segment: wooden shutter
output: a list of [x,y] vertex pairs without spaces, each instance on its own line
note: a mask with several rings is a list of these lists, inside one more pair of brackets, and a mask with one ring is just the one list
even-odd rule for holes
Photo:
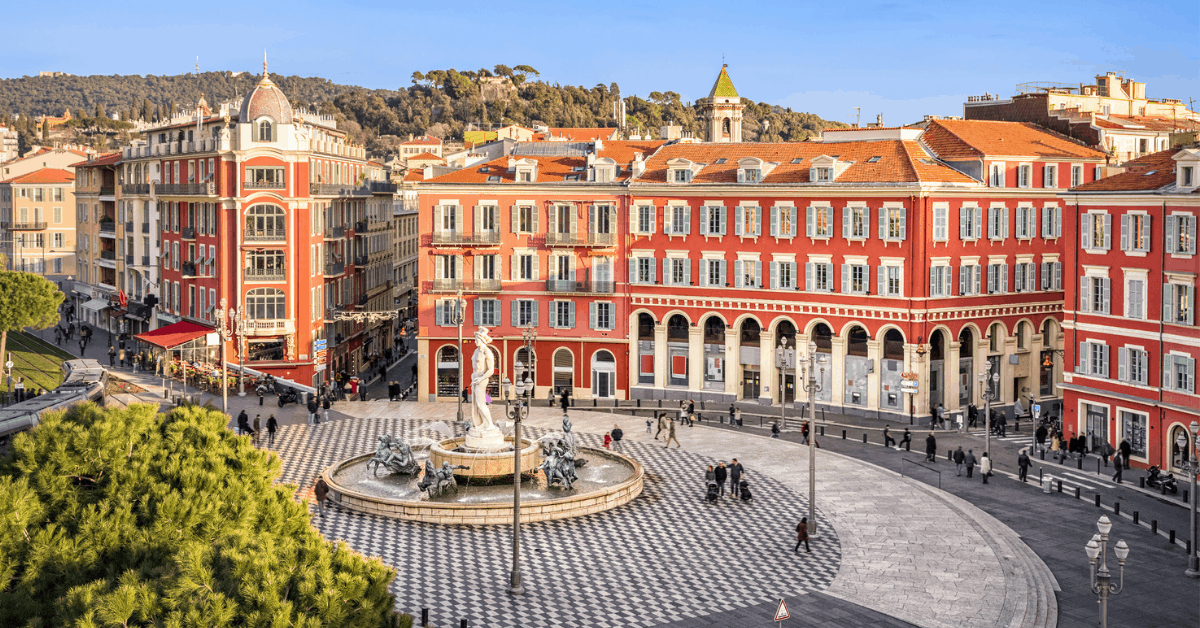
[[1038,223],[1037,219],[1038,209],[1035,207],[1031,206],[1027,208],[1028,213],[1026,217],[1027,220],[1026,225],[1026,237],[1031,239],[1036,236]]
[[952,292],[953,279],[952,266],[943,266],[943,296],[950,296]]
[[773,261],[770,264],[770,286],[772,290],[778,289],[779,262]]
[[1008,263],[1000,264],[999,271],[999,292],[1004,293],[1010,292],[1009,291]]
[[889,210],[887,207],[880,208],[878,224],[878,236],[880,240],[887,240],[887,222]]
[[704,235],[708,235],[708,220],[712,208],[705,206],[701,206],[699,214],[699,234]]
[[812,205],[806,208],[806,235],[811,238],[815,236],[815,230],[816,226],[815,221],[815,209]]
[[741,260],[735,260],[735,286],[738,288],[743,288],[744,284],[743,261]]
[[657,266],[654,262],[654,258],[650,258],[648,266],[650,271],[649,278],[649,283],[653,284],[657,282],[656,272],[657,274]]
[[974,269],[974,294],[980,294],[981,277],[982,271],[982,266],[977,265],[973,267]]
[[770,212],[771,225],[770,226],[770,235],[774,237],[779,237],[779,206],[772,206]]
[[434,206],[434,221],[433,230],[436,234],[442,232],[444,208],[440,204]]
[[964,240],[969,239],[970,235],[968,232],[969,224],[969,214],[970,208],[965,206],[960,208],[960,239]]
[[886,266],[880,265],[877,269],[877,295],[886,295]]
[[970,288],[970,267],[966,266],[960,266],[959,291],[959,295],[965,295],[969,294]]
[[698,268],[700,284],[702,286],[708,287],[712,285],[709,279],[709,260],[702,258],[698,261]]
[[597,303],[593,301],[589,303],[589,329],[597,329]]
[[850,292],[850,266],[847,264],[841,264],[842,293],[847,294]]
[[532,280],[537,282],[540,278],[540,272],[539,268],[540,262],[539,255],[535,253],[531,255],[532,259]]
[[718,260],[719,268],[719,282],[721,287],[728,287],[727,270],[727,264],[726,260],[722,259]]
[[1080,278],[1080,296],[1079,311],[1085,313],[1090,312],[1091,294],[1090,278],[1085,276]]
[[569,211],[570,219],[570,233],[574,235],[579,232],[577,223],[578,221],[578,215],[581,210],[578,206],[572,205],[571,207],[572,211]]
[[842,217],[843,215],[843,238],[847,240],[851,238],[851,219],[853,211],[853,207],[847,206],[843,210]]
[[1129,381],[1129,358],[1128,360],[1129,349],[1125,347],[1120,347],[1118,350],[1118,381]]
[[755,217],[755,231],[754,236],[761,236],[762,216],[762,209],[759,205],[754,207]]
[[745,223],[744,218],[744,210],[746,209],[739,205],[735,207],[735,229],[734,234],[738,236],[744,236],[744,227]]
[[473,324],[477,326],[484,324],[482,320],[482,299],[477,298],[473,300]]
[[683,261],[684,267],[684,285],[692,285],[691,272],[691,263],[690,258],[685,258],[681,261]]
[[1092,248],[1092,225],[1093,215],[1085,213],[1080,216],[1080,238],[1081,248],[1086,249]]
[[629,258],[629,267],[628,284],[634,284],[638,283],[637,278],[637,274],[638,258]]
[[1005,207],[1000,208],[1001,224],[1001,239],[1007,239],[1010,233],[1009,220],[1009,208]]
[[814,287],[814,271],[812,262],[808,262],[805,264],[806,274],[805,287],[806,291],[813,291]]
[[907,208],[900,208],[900,240],[906,240],[907,220]]
[[763,287],[762,276],[762,261],[754,261],[755,269],[755,287],[760,289]]
[[719,235],[726,235],[727,231],[726,219],[727,217],[727,210],[724,206],[720,206],[714,209],[718,212],[719,220]]

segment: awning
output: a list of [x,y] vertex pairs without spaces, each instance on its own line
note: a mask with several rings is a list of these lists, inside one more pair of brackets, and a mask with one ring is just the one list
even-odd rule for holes
[[135,338],[162,348],[170,349],[215,331],[214,329],[186,321],[176,323],[134,336]]
[[106,308],[109,307],[109,303],[107,299],[102,299],[94,298],[83,304],[82,308],[97,312]]
[[109,313],[110,317],[115,318],[121,318],[126,314],[126,310],[122,309],[117,309],[113,308]]

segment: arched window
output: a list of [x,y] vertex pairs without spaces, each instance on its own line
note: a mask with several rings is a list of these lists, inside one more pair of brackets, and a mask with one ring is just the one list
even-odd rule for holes
[[989,353],[999,353],[1003,351],[1004,331],[1004,327],[999,323],[994,323],[989,329],[988,339],[989,341]]
[[460,395],[461,388],[459,384],[458,370],[459,366],[459,358],[457,348],[452,345],[445,345],[438,351],[437,368],[437,395],[441,397],[456,397]]
[[787,339],[787,346],[792,349],[797,349],[796,328],[790,321],[784,320],[777,325],[776,332],[777,342],[783,339]]
[[249,208],[246,213],[246,234],[248,238],[276,237],[285,235],[286,216],[283,208],[275,205],[263,204],[258,204]]
[[930,340],[930,360],[945,360],[945,344],[944,335],[941,330],[938,330],[933,333]]
[[269,142],[273,140],[272,129],[272,123],[268,120],[263,120],[258,123],[258,141],[263,142]]
[[1030,346],[1031,327],[1028,322],[1023,321],[1018,324],[1016,336],[1017,346],[1017,350],[1028,350]]
[[645,313],[641,313],[638,317],[638,339],[651,341],[654,340],[654,332],[655,322],[652,315]]
[[689,334],[689,324],[686,318],[682,315],[676,314],[671,317],[668,321],[668,340],[683,341],[687,341]]
[[832,331],[829,326],[824,323],[818,323],[813,329],[812,338],[816,345],[818,353],[832,353]]
[[285,294],[282,290],[274,288],[257,288],[246,293],[246,308],[248,318],[254,320],[280,320],[288,318],[286,312],[286,301]]
[[711,316],[705,320],[704,329],[704,344],[720,345],[724,345],[725,339],[725,331],[726,327],[724,321],[717,316]]
[[725,136],[729,136],[731,133],[731,122],[729,118],[724,118],[722,121],[722,134]]
[[740,334],[740,346],[755,347],[760,347],[760,327],[757,321],[751,318],[747,318],[742,324]]
[[960,332],[959,341],[960,345],[959,350],[960,357],[969,357],[973,356],[974,347],[975,343],[972,332],[970,328],[965,328]]
[[866,330],[858,326],[854,326],[850,331],[848,335],[848,345],[847,354],[853,356],[868,357],[868,344],[869,336]]
[[884,336],[884,359],[895,360],[904,360],[904,338],[902,333],[898,330],[894,329],[889,329]]

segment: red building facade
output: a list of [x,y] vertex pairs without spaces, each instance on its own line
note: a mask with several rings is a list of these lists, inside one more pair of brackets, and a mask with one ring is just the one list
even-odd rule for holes
[[1196,384],[1196,363],[1200,355],[1200,332],[1195,311],[1200,259],[1197,249],[1197,222],[1200,218],[1200,148],[1161,151],[1126,163],[1126,172],[1076,188],[1063,195],[1071,216],[1065,235],[1071,244],[1067,262],[1073,269],[1073,280],[1066,285],[1066,361],[1074,368],[1064,379],[1064,428],[1068,433],[1088,435],[1090,447],[1129,442],[1132,463],[1180,472],[1191,440],[1187,425],[1200,419],[1200,396]]

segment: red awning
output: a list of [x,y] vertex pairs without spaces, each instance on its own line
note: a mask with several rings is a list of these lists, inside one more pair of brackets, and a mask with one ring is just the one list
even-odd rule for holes
[[211,328],[187,321],[182,321],[144,333],[136,335],[135,338],[163,348],[170,349],[215,331]]

